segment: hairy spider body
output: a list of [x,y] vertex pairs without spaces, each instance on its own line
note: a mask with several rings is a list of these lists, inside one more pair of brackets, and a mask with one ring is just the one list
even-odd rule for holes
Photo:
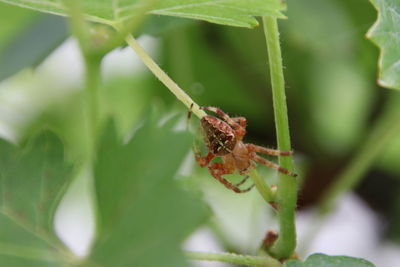
[[233,149],[232,153],[222,156],[222,159],[225,164],[225,166],[231,169],[236,170],[240,173],[238,174],[244,175],[248,173],[251,169],[256,167],[256,165],[251,159],[251,153],[243,142],[238,142],[234,149]]
[[211,175],[220,182],[230,189],[237,193],[242,193],[250,191],[253,186],[245,189],[238,188],[248,179],[247,175],[243,180],[237,184],[233,184],[224,178],[223,175],[232,174],[236,169],[242,175],[246,175],[250,170],[256,167],[256,162],[271,168],[275,169],[280,172],[291,176],[296,177],[297,175],[264,158],[260,157],[255,153],[260,153],[278,156],[288,156],[293,153],[290,151],[283,151],[270,149],[252,144],[246,144],[241,141],[246,133],[246,119],[242,117],[231,118],[220,109],[213,107],[201,107],[215,113],[222,119],[209,115],[205,116],[201,119],[201,125],[206,145],[209,151],[207,155],[202,157],[199,151],[195,151],[196,160],[201,167],[205,167],[217,156],[222,157],[222,163],[213,163],[208,167]]
[[221,156],[231,153],[235,146],[237,142],[234,130],[225,122],[213,116],[207,115],[201,119],[201,124],[204,134],[205,141],[209,150],[210,151],[215,154]]

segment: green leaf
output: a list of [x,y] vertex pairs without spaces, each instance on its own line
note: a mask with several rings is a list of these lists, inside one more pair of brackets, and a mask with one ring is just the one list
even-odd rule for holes
[[67,28],[65,19],[59,17],[48,15],[42,15],[37,17],[34,21],[30,21],[28,25],[11,40],[7,44],[0,52],[0,80],[8,77],[14,74],[24,68],[36,66],[52,52],[59,45],[64,41],[67,35]]
[[115,126],[109,123],[101,139],[94,170],[96,196],[98,203],[98,235],[88,262],[104,266],[188,266],[180,250],[181,243],[205,218],[205,209],[199,200],[181,190],[173,178],[185,156],[189,151],[192,141],[188,133],[174,131],[174,120],[169,120],[161,126],[155,119],[148,119],[127,144],[118,139]]
[[250,0],[246,1],[240,0],[216,0],[212,1],[206,0],[165,0],[160,2],[160,7],[152,12],[154,14],[166,15],[205,20],[209,22],[233,26],[250,27],[258,26],[258,23],[254,16],[265,16],[270,15],[272,16],[283,17],[279,11],[284,9],[283,1],[271,0]]
[[44,132],[35,138],[24,147],[20,148],[4,140],[0,140],[0,262],[6,266],[60,266],[66,255],[70,255],[68,251],[57,238],[53,229],[53,220],[55,210],[70,181],[72,168],[64,160],[63,145],[57,136],[50,132]]
[[[280,0],[249,0],[245,1],[241,0],[159,0],[155,6],[147,13],[152,14],[164,15],[203,20],[214,23],[233,26],[248,27],[253,27],[259,25],[254,16],[267,16],[285,17],[279,12],[285,9],[284,1]],[[88,19],[97,22],[109,24],[129,18],[137,14],[143,2],[140,0],[106,0],[102,1],[94,0],[86,0],[81,2],[82,8]],[[60,0],[39,0],[35,1],[27,0],[0,0],[4,2],[49,13],[61,15],[67,15],[66,9]]]
[[[101,106],[104,110],[104,116],[109,116],[111,113],[113,117],[120,136],[126,136],[131,130],[133,125],[135,125],[143,116],[153,97],[158,94],[158,90],[155,90],[152,83],[153,76],[147,74],[136,74],[132,76],[126,77],[121,76],[115,77],[106,81],[101,88],[99,96]],[[137,88],[137,90],[132,90],[132,88]]]
[[395,89],[400,89],[400,27],[399,29],[400,21],[400,2],[397,0],[371,0],[371,3],[375,6],[378,11],[378,18],[374,25],[370,29],[367,35],[381,50],[381,53],[378,64],[379,68],[379,74],[378,83],[382,86]]
[[136,34],[138,36],[143,35],[141,34],[146,34],[158,37],[164,35],[166,36],[177,28],[182,28],[195,22],[192,20],[174,17],[168,16],[150,16],[143,24]]
[[2,50],[5,45],[11,40],[28,24],[36,18],[39,13],[31,11],[32,10],[23,9],[13,6],[7,5],[9,4],[0,3],[0,50]]
[[323,254],[317,253],[319,254],[314,254],[310,256],[303,262],[296,260],[290,260],[286,262],[284,266],[287,267],[341,267],[345,266],[348,267],[374,267],[374,265],[368,261],[360,258],[356,258],[345,256],[330,256]]

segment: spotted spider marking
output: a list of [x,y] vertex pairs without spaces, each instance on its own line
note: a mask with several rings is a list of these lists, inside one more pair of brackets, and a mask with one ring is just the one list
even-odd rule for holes
[[231,153],[236,144],[235,134],[232,128],[225,122],[215,117],[207,115],[201,119],[201,124],[204,134],[204,138],[207,145],[210,151],[211,151],[215,154],[220,156]]

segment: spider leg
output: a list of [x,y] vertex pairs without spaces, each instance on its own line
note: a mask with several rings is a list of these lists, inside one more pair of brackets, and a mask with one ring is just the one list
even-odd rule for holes
[[186,126],[186,130],[189,130],[189,122],[191,118],[192,113],[192,109],[194,104],[192,103],[190,106],[187,117]]
[[247,125],[246,118],[244,117],[233,117],[232,120],[236,123],[240,125],[241,127],[245,129]]
[[187,117],[188,120],[190,120],[192,112],[192,109],[194,104],[193,102],[190,106]]
[[220,109],[215,107],[205,106],[200,108],[203,109],[208,110],[215,113],[223,119],[229,124],[229,125],[234,126],[238,124],[224,112]]
[[246,174],[245,178],[241,179],[243,180],[238,183],[234,185],[237,187],[238,187],[245,183],[248,179],[250,177],[247,175]]
[[194,147],[195,158],[198,164],[202,167],[203,167],[207,166],[210,162],[210,161],[216,157],[216,155],[210,152],[205,156],[201,156],[200,152],[197,147]]
[[[219,116],[231,126],[234,128],[236,136],[239,137],[243,137],[246,133],[245,127],[238,123],[232,118],[220,109],[215,107],[199,107],[202,109],[208,110],[215,113]],[[245,123],[245,119],[242,117],[238,117],[239,118],[243,118]],[[241,120],[242,120],[242,124],[243,122],[243,120],[242,119],[238,119]],[[237,119],[236,117],[236,120],[239,120]]]
[[212,176],[225,186],[227,188],[237,193],[244,193],[250,191],[253,187],[254,185],[246,189],[242,189],[238,188],[238,186],[231,183],[226,179],[222,177],[222,175],[227,174],[232,174],[233,170],[229,168],[222,163],[215,163],[210,166],[209,165],[209,170]]
[[252,144],[246,144],[247,148],[248,148],[249,152],[254,152],[271,155],[276,156],[288,156],[293,154],[293,152],[291,151],[283,151],[279,150],[271,149],[256,145]]
[[295,177],[298,175],[270,161],[259,156],[255,154],[251,154],[250,158],[255,161],[270,168],[274,169],[280,172],[290,176]]

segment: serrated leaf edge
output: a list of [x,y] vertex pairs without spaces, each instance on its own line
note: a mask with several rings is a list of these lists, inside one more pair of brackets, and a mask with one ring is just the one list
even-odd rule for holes
[[377,19],[369,29],[365,35],[367,39],[368,39],[377,46],[379,50],[378,65],[377,84],[383,87],[396,90],[400,89],[391,84],[388,83],[383,79],[380,78],[383,77],[383,70],[382,68],[385,51],[384,47],[379,44],[376,40],[374,34],[375,36],[376,30],[377,28],[382,21],[382,18],[378,7],[374,1],[370,0],[369,2],[372,4],[375,9],[377,13]]

